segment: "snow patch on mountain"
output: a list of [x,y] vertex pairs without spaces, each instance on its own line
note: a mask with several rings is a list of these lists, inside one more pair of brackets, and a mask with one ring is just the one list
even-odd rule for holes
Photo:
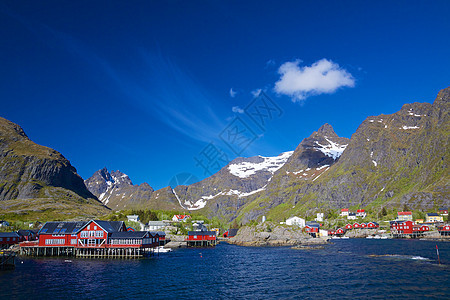
[[260,171],[268,171],[272,173],[272,174],[282,167],[293,153],[295,151],[290,151],[282,153],[278,156],[274,157],[268,157],[258,156],[264,160],[258,163],[244,162],[229,165],[228,169],[231,174],[240,178],[246,178],[251,176],[255,174]]
[[317,141],[314,142],[320,147],[315,147],[314,149],[320,151],[326,155],[326,156],[331,157],[335,160],[340,157],[346,148],[348,144],[343,145],[339,145],[339,144],[332,141],[326,137],[325,136],[326,141],[330,144],[326,145],[322,145]]

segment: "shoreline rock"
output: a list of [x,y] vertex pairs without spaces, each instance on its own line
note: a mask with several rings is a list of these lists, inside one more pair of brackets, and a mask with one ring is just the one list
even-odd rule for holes
[[327,244],[329,239],[328,237],[322,238],[314,238],[307,234],[303,233],[299,227],[293,226],[281,225],[270,222],[266,222],[255,226],[245,226],[240,228],[236,236],[226,241],[229,243],[241,246],[252,247],[279,246],[299,246],[322,245]]

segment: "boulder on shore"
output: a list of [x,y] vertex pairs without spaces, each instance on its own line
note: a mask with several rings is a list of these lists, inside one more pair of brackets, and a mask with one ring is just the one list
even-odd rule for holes
[[302,232],[301,228],[294,226],[282,225],[270,222],[266,222],[253,226],[244,226],[240,228],[236,236],[228,240],[229,243],[244,246],[284,246],[307,245],[313,245],[326,244],[329,238],[314,238],[309,235]]

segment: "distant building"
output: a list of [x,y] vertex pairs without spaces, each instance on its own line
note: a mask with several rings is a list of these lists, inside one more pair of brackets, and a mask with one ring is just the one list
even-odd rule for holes
[[230,229],[226,231],[223,235],[223,237],[228,238],[230,238],[236,236],[236,235],[238,231],[238,229]]
[[364,209],[358,209],[356,213],[356,216],[361,218],[365,218],[367,214],[366,213]]
[[349,213],[349,209],[347,208],[343,209],[341,209],[340,216],[345,217],[346,215],[347,217]]
[[319,233],[320,227],[320,225],[318,224],[306,224],[304,228],[304,231],[309,234],[313,237],[317,237]]
[[140,220],[138,215],[128,215],[127,217],[128,221],[135,222],[139,222]]
[[0,249],[6,249],[10,247],[11,245],[19,243],[20,239],[19,235],[15,232],[0,232]]
[[352,212],[350,212],[347,217],[348,220],[356,220],[356,214]]
[[147,229],[151,231],[158,231],[163,229],[168,225],[165,222],[161,221],[149,221],[147,225]]
[[410,211],[406,211],[408,212],[398,212],[397,220],[404,221],[411,221],[413,220],[412,216],[412,212]]
[[329,232],[328,230],[320,229],[319,230],[319,236],[323,236],[321,237],[325,236],[329,236]]
[[420,224],[424,223],[424,219],[416,219],[415,222],[419,224]]
[[352,225],[354,229],[358,229],[361,228],[361,224],[360,224],[357,222],[356,222]]
[[439,214],[443,216],[448,216],[448,208],[439,208]]
[[217,241],[216,236],[216,232],[214,231],[190,231],[188,232],[187,245],[190,246],[194,246],[194,247],[198,246],[202,247],[203,246],[215,246]]
[[189,215],[174,215],[172,219],[172,221],[177,222],[186,222],[188,218],[189,219],[192,217]]
[[427,213],[426,216],[426,222],[429,223],[443,222],[443,216],[442,216],[437,213]]
[[305,227],[306,222],[304,221],[306,220],[299,217],[295,216],[286,220],[286,224],[291,226],[295,225],[301,227]]
[[2,220],[0,222],[0,227],[6,227],[10,226],[9,222]]
[[317,213],[317,218],[315,220],[318,222],[323,222],[324,217],[324,213]]
[[442,236],[450,236],[450,225],[448,224],[444,225],[438,226],[438,231],[441,235]]

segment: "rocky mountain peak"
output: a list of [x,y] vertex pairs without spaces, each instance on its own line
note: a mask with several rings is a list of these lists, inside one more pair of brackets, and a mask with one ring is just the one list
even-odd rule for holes
[[333,128],[330,124],[326,123],[320,127],[317,132],[319,134],[323,136],[332,137],[338,137],[338,136],[335,132]]

